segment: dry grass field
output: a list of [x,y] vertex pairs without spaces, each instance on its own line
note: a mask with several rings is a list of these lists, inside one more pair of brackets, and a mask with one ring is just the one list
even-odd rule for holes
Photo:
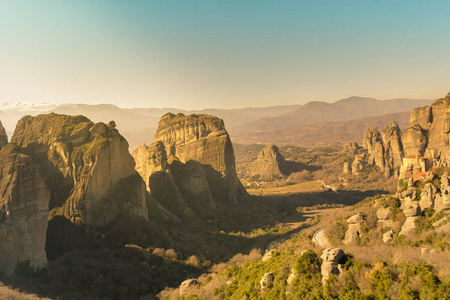
[[250,195],[263,196],[286,195],[299,193],[316,192],[320,191],[322,188],[322,184],[320,180],[313,180],[315,181],[310,181],[296,184],[279,187],[265,187],[253,189],[247,189],[247,191]]

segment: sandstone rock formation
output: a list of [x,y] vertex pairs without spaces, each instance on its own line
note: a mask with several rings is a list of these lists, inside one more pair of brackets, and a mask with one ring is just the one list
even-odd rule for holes
[[190,160],[185,163],[180,162],[173,157],[168,158],[164,144],[160,141],[156,141],[149,146],[142,145],[132,153],[136,161],[136,169],[144,179],[148,190],[152,197],[156,198],[157,202],[173,213],[178,216],[182,216],[195,217],[194,211],[202,211],[206,208],[216,208],[215,203],[212,197],[207,178],[205,173],[200,163],[196,161]]
[[7,136],[6,131],[1,122],[0,123],[0,149],[9,142],[8,141],[8,140]]
[[22,153],[19,147],[13,144],[7,144],[0,150],[0,271],[8,274],[12,273],[17,262],[27,260],[33,265],[37,267],[41,267],[46,264],[47,260],[45,249],[45,244],[47,228],[48,208],[50,196],[43,180],[30,157]]
[[377,165],[383,173],[385,167],[384,152],[384,148],[382,139],[377,127],[372,127],[367,129],[364,135],[363,140],[363,147],[368,151],[367,163],[370,165]]
[[261,290],[265,290],[270,288],[273,286],[274,276],[272,272],[268,272],[263,275],[260,281]]
[[[153,178],[165,182],[173,180],[176,187],[170,183],[164,194],[154,196],[167,208],[168,193],[173,193],[176,199],[182,199],[189,204],[191,209],[193,205],[213,207],[219,203],[235,205],[247,197],[247,193],[237,177],[233,149],[229,136],[221,119],[207,115],[188,115],[168,113],[161,118],[155,138],[155,142],[147,150],[143,145],[133,154],[137,163],[137,170],[144,177],[149,191],[153,196],[158,190],[156,183],[152,186]],[[189,202],[189,199],[200,199],[200,204],[197,200]],[[164,176],[157,172],[169,173]],[[177,205],[184,205],[180,200]]]
[[359,214],[355,214],[357,215],[354,215],[348,219],[347,218],[348,228],[345,234],[344,244],[348,244],[355,243],[357,239],[361,235],[362,231],[362,227],[364,220],[363,216]]
[[346,162],[344,164],[343,170],[343,174],[350,174],[352,173],[352,169],[350,163]]
[[180,296],[183,296],[188,295],[189,291],[189,289],[194,288],[192,287],[198,286],[198,281],[195,279],[188,279],[184,281],[183,281],[180,286]]
[[355,155],[361,147],[355,142],[351,142],[343,146],[343,152],[350,155]]
[[381,208],[377,210],[376,215],[378,220],[377,223],[382,227],[391,227],[392,225],[391,216],[391,212],[389,208]]
[[321,258],[323,261],[321,266],[322,282],[324,285],[328,279],[330,275],[336,275],[340,274],[341,270],[341,266],[339,263],[340,260],[345,257],[345,254],[343,250],[339,248],[328,248],[324,250],[322,256],[321,254]]
[[250,168],[252,171],[252,175],[259,175],[262,180],[269,181],[279,177],[287,173],[286,166],[287,168],[285,158],[281,155],[277,146],[273,145],[267,145],[258,155],[256,160],[251,164]]
[[[135,163],[128,151],[128,143],[118,132],[113,121],[107,124],[101,123],[94,124],[82,116],[69,116],[54,114],[46,115],[26,116],[19,120],[11,141],[21,147],[24,153],[30,156],[41,174],[50,193],[50,205],[49,228],[47,238],[47,246],[65,247],[57,244],[68,237],[61,228],[76,225],[98,226],[108,224],[121,214],[126,213],[146,218],[148,213],[145,197],[145,184],[135,170]],[[55,252],[64,252],[60,249]]]
[[394,232],[391,228],[390,230],[383,234],[383,241],[384,243],[388,243],[392,241],[394,234]]
[[366,130],[363,140],[363,147],[367,149],[368,155],[366,162],[370,165],[377,165],[387,178],[388,177],[394,174],[401,164],[404,154],[400,128],[396,122],[394,122],[383,129],[381,135],[379,132],[377,127],[372,127]]
[[[355,158],[355,159],[351,166],[352,174],[357,174],[358,172],[364,168],[364,160],[360,158],[362,157],[360,156],[357,155]],[[363,157],[365,156],[361,156]]]

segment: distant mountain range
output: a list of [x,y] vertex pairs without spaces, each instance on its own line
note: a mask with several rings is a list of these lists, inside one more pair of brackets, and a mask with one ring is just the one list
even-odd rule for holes
[[[90,105],[84,104],[64,104],[60,105],[48,104],[13,103],[0,103],[0,120],[6,129],[9,137],[11,136],[18,120],[25,115],[34,115],[53,112],[62,114],[77,115],[83,115],[95,122],[115,120],[118,130],[127,138],[131,150],[144,143],[149,143],[153,141],[158,122],[163,114],[168,112],[190,114],[210,114],[223,119],[233,141],[241,143],[274,143],[312,146],[321,144],[321,136],[327,136],[327,127],[337,131],[329,141],[339,142],[339,135],[348,139],[349,135],[356,134],[357,123],[361,121],[362,130],[372,124],[377,125],[392,119],[393,121],[393,116],[388,116],[384,119],[378,118],[348,123],[333,124],[329,122],[354,120],[407,111],[417,107],[430,104],[435,100],[417,99],[407,99],[379,100],[371,98],[352,97],[331,103],[315,101],[302,105],[277,106],[256,108],[228,109],[221,109],[185,110],[174,108],[122,108],[109,104]],[[304,125],[319,124],[312,127],[305,128]],[[309,133],[309,137],[302,135],[300,131]],[[288,134],[289,130],[295,134]]]

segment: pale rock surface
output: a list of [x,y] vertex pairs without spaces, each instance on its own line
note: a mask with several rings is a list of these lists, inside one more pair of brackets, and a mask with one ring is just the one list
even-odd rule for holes
[[101,226],[109,224],[124,213],[147,218],[148,212],[145,196],[145,184],[135,169],[135,163],[128,151],[128,142],[118,133],[114,122],[94,124],[85,117],[60,115],[51,113],[46,115],[26,116],[19,120],[11,140],[22,148],[24,153],[30,156],[49,189],[50,195],[50,209],[47,242],[48,250],[46,255],[53,258],[70,249],[68,239],[74,238],[75,234],[73,230],[83,224],[89,226]]
[[343,149],[343,153],[345,153],[351,155],[355,155],[361,147],[355,142],[351,142],[345,145],[344,145]]
[[348,228],[345,234],[344,244],[349,245],[347,244],[355,243],[357,238],[361,235],[362,231],[362,225],[364,221],[364,218],[359,214],[357,214],[347,219],[348,227]]
[[351,166],[352,174],[356,174],[361,170],[364,168],[364,164],[356,158],[355,159]]
[[352,169],[350,163],[346,162],[345,161],[343,168],[343,174],[347,175],[348,174],[352,174]]
[[168,113],[163,116],[159,122],[157,131],[155,137],[155,141],[161,141],[164,145],[169,159],[172,157],[185,164],[190,160],[196,161],[201,164],[206,175],[211,193],[214,200],[217,200],[229,205],[236,205],[241,201],[247,199],[247,193],[238,178],[236,172],[235,160],[233,147],[229,136],[222,120],[216,117],[207,115],[192,115],[186,116],[182,114],[176,114]]
[[189,291],[189,289],[194,287],[198,286],[198,281],[195,279],[188,279],[184,281],[183,281],[180,286],[180,296],[183,296],[188,295]]
[[416,221],[417,217],[408,217],[403,225],[401,230],[399,234],[400,235],[410,236],[413,235],[416,227],[415,224],[415,219]]
[[274,145],[267,145],[264,149],[260,151],[258,155],[256,160],[252,163],[250,167],[251,171],[251,175],[259,175],[262,180],[268,181],[287,173],[286,172],[286,162],[284,158],[279,151],[278,147]]
[[20,148],[13,144],[8,144],[3,146],[0,152],[0,272],[10,275],[13,271],[17,262],[21,261],[28,260],[36,267],[42,267],[46,264],[47,260],[45,249],[45,244],[47,229],[48,207],[50,195],[41,176],[37,170],[31,158],[21,152]]
[[261,260],[264,262],[265,262],[269,261],[272,256],[276,251],[277,250],[271,249],[273,250],[266,251],[266,252],[262,258]]
[[260,281],[261,290],[265,290],[270,288],[273,287],[274,276],[272,272],[268,272],[263,275]]
[[389,208],[381,208],[377,210],[376,215],[378,220],[377,223],[382,227],[392,227],[391,212]]
[[367,161],[369,165],[375,165],[379,167],[382,172],[384,172],[385,167],[384,152],[384,148],[382,138],[379,132],[377,127],[368,128],[364,134],[363,141],[363,148],[367,149],[368,155]]
[[1,122],[0,123],[0,149],[9,142],[8,141],[8,140],[7,136],[6,131]]
[[331,274],[334,275],[338,275],[340,272],[340,267],[339,262],[343,257],[344,259],[345,254],[343,250],[339,248],[328,248],[324,250],[322,256],[321,254],[321,258],[323,261],[321,266],[322,282],[324,284],[325,284]]
[[388,243],[392,241],[394,235],[394,231],[392,229],[383,234],[383,241],[384,243]]
[[438,193],[437,188],[431,183],[427,183],[422,189],[421,197],[419,201],[419,204],[422,211],[426,209],[427,208],[434,208],[434,202]]

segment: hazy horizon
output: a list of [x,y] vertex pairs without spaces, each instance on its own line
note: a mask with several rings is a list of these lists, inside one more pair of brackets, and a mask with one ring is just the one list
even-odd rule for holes
[[331,102],[354,95],[379,99],[409,98],[418,99],[436,99],[448,94],[450,59],[446,50],[450,44],[448,11],[450,3],[446,1],[379,1],[375,2],[347,1],[154,1],[139,1],[131,3],[120,1],[88,1],[62,2],[50,0],[44,3],[5,0],[0,3],[1,16],[0,21],[0,98],[1,102],[112,104],[121,107],[177,108],[190,110],[215,108],[219,109],[303,104],[310,101]]

